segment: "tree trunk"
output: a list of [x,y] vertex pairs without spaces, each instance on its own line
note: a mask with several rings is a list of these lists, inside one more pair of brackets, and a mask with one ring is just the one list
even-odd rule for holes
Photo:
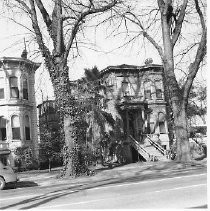
[[71,115],[64,117],[64,128],[65,140],[65,144],[67,148],[67,156],[66,154],[64,159],[65,165],[65,171],[63,176],[67,176],[66,177],[70,176],[74,176],[77,174],[76,169],[74,165],[74,154],[75,150],[74,150],[76,146],[75,147],[76,141],[74,135],[74,133],[73,132],[77,129],[73,127],[73,121]]
[[187,128],[186,107],[186,100],[188,99],[183,99],[183,94],[177,82],[174,70],[174,63],[173,46],[171,36],[171,25],[168,19],[169,11],[169,6],[172,1],[168,0],[167,4],[163,4],[159,1],[161,9],[161,15],[162,31],[163,39],[164,53],[162,56],[162,60],[164,67],[164,71],[165,81],[167,89],[166,91],[167,99],[171,101],[167,103],[169,103],[173,112],[174,118],[174,124],[176,140],[177,148],[177,155],[176,160],[180,162],[191,162],[190,154],[188,136]]
[[60,116],[60,120],[62,123],[64,136],[65,140],[65,144],[66,150],[64,154],[64,166],[62,174],[62,176],[74,176],[77,174],[74,160],[78,160],[74,157],[78,155],[75,153],[76,145],[76,133],[77,129],[74,125],[75,121],[75,117],[74,116],[76,112],[76,108],[74,107],[74,103],[73,99],[71,95],[71,89],[69,81],[68,70],[68,68],[64,61],[63,63],[62,61],[62,57],[58,57],[56,61],[57,61],[52,72],[51,77],[54,89],[55,96],[57,108],[58,111]]
[[177,149],[177,155],[176,160],[179,162],[189,162],[191,161],[189,144],[188,135],[187,125],[186,110],[186,103],[187,99],[184,99],[181,91],[177,82],[174,72],[173,60],[172,51],[170,57],[169,54],[166,55],[166,61],[164,61],[164,71],[166,87],[168,88],[166,91],[167,98],[165,98],[171,101],[167,103],[169,103],[173,112],[174,122],[174,126],[175,134]]
[[176,161],[181,162],[190,162],[191,160],[190,151],[190,147],[189,143],[187,125],[186,110],[184,105],[181,105],[173,102],[173,103],[174,121],[175,130],[176,144],[177,150]]
[[49,157],[48,162],[48,171],[51,172],[51,159]]

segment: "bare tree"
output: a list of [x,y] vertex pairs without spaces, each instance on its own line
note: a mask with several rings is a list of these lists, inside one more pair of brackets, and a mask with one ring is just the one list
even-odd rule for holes
[[[177,161],[186,162],[191,161],[188,137],[186,112],[190,90],[197,73],[205,57],[206,53],[207,32],[205,16],[205,11],[206,5],[200,0],[156,0],[156,7],[150,5],[149,9],[145,10],[141,13],[135,13],[135,9],[129,4],[126,9],[119,12],[120,18],[124,20],[127,31],[129,34],[129,26],[128,22],[133,24],[138,27],[138,33],[136,37],[139,38],[139,35],[143,36],[148,41],[152,44],[159,54],[163,63],[164,71],[164,76],[166,87],[166,96],[170,104],[170,106],[173,112],[175,131],[175,135],[177,142]],[[188,64],[182,64],[182,71],[185,72],[185,79],[182,86],[179,85],[176,73],[175,64],[176,56],[175,52],[179,52],[180,64],[184,56],[188,55]],[[192,44],[187,46],[185,45],[188,40],[184,39],[184,33],[186,33],[186,26],[191,26],[187,30],[192,30],[192,28],[196,28],[199,33],[195,37],[187,38],[193,40]],[[189,60],[190,55],[192,55],[191,60]],[[146,21],[144,16],[148,17]],[[163,32],[159,33],[160,29]],[[159,23],[160,28],[157,27]]]
[[[58,108],[63,117],[63,121],[65,137],[65,144],[68,149],[65,174],[66,176],[78,174],[75,171],[73,156],[75,146],[77,141],[75,124],[77,113],[76,109],[74,108],[73,97],[71,94],[71,88],[69,76],[68,59],[71,51],[74,49],[78,50],[78,41],[79,33],[83,33],[86,22],[97,15],[98,16],[107,12],[111,15],[112,8],[119,4],[118,0],[103,0],[99,1],[89,0],[53,0],[49,1],[35,0],[10,0],[5,1],[10,8],[17,8],[25,12],[30,19],[37,44],[43,58],[44,56],[45,65],[50,75]],[[40,27],[44,24],[44,28]]]

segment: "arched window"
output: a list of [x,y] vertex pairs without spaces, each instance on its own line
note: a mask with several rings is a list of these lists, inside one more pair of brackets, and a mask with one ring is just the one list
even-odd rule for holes
[[29,100],[28,99],[28,81],[25,77],[23,80],[23,99]]
[[20,121],[19,116],[15,115],[14,116],[13,115],[11,119],[12,133],[12,138],[15,139],[19,140],[20,138]]
[[151,99],[151,82],[150,81],[146,81],[145,83],[144,81],[144,93],[145,99]]
[[10,77],[10,94],[11,98],[19,98],[19,94],[18,83],[18,78],[16,77]]
[[3,77],[0,77],[0,99],[4,99],[4,85],[5,87],[4,78]]
[[2,141],[6,140],[6,119],[4,117],[0,117],[0,141]]
[[27,114],[25,117],[25,122],[24,120],[25,126],[25,136],[26,140],[30,140],[30,126],[29,117]]
[[160,134],[165,134],[166,133],[165,122],[165,114],[160,112],[158,115],[158,120],[159,130]]

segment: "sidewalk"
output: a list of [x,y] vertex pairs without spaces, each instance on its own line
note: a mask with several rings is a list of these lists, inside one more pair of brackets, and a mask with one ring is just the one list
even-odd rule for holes
[[[151,178],[157,178],[167,174],[170,175],[179,171],[186,172],[193,169],[198,169],[200,168],[207,169],[207,159],[205,159],[201,161],[196,161],[190,164],[185,165],[183,164],[177,163],[173,161],[166,161],[139,163],[134,163],[110,169],[105,168],[101,169],[96,169],[96,174],[93,176],[83,176],[75,178],[57,178],[57,174],[58,175],[61,168],[54,169],[50,172],[44,171],[35,171],[21,172],[17,175],[20,179],[20,183],[27,185],[27,181],[29,186],[30,186],[29,182],[33,182],[35,187],[35,184],[39,186],[58,185],[58,184],[62,185],[69,184],[91,184],[101,182],[107,182],[115,180],[126,180],[131,179],[133,180],[141,178],[143,180]],[[21,188],[21,184],[17,185]]]

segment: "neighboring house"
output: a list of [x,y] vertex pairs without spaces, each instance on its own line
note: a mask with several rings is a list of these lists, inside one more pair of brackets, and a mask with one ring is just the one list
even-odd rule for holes
[[[101,90],[101,94],[104,95],[100,104],[104,110],[112,114],[114,118],[121,118],[123,122],[124,131],[128,139],[123,140],[127,162],[134,162],[139,160],[138,154],[142,154],[143,160],[150,160],[151,157],[145,157],[148,155],[157,157],[165,153],[165,150],[169,150],[169,144],[168,127],[166,115],[166,102],[164,97],[163,74],[163,66],[149,63],[144,66],[125,65],[127,64],[116,66],[109,66],[101,71],[101,76],[100,83],[107,88]],[[46,101],[38,106],[40,121],[50,122],[51,127],[56,127],[58,124],[58,117],[56,113],[55,101],[50,101]],[[131,144],[131,139],[138,143],[140,148],[144,148],[145,153]],[[157,143],[156,149],[152,147]],[[76,84],[76,80],[72,83]]]
[[24,146],[29,147],[32,151],[34,157],[38,156],[37,155],[37,148],[38,144],[37,133],[37,117],[34,86],[35,80],[34,76],[36,71],[40,65],[39,63],[35,63],[27,59],[27,52],[24,50],[21,58],[9,57],[4,57],[0,58],[0,158],[3,163],[9,162],[14,167],[14,152],[16,148]]
[[49,128],[53,130],[57,130],[59,127],[59,116],[57,112],[56,113],[56,108],[55,101],[53,100],[45,100],[47,101],[43,101],[42,104],[40,104],[37,106],[39,119],[39,126],[40,126],[39,130],[42,130],[41,125],[46,124]]
[[[155,150],[151,151],[151,143],[153,146],[156,142],[164,155],[164,150],[169,150],[169,145],[168,126],[166,118],[166,102],[164,97],[163,74],[163,67],[160,65],[152,64],[151,60],[144,66],[125,65],[127,64],[116,66],[109,66],[101,71],[101,83],[105,85],[107,88],[105,95],[104,105],[105,109],[116,117],[119,113],[123,120],[124,130],[127,136],[127,140],[125,142],[129,143],[131,138],[134,142],[138,143],[140,148],[144,148],[142,152],[147,151],[146,153],[152,155],[156,154]],[[128,153],[127,156],[128,162],[132,162],[138,160],[137,151],[134,147],[129,144],[127,146]]]

